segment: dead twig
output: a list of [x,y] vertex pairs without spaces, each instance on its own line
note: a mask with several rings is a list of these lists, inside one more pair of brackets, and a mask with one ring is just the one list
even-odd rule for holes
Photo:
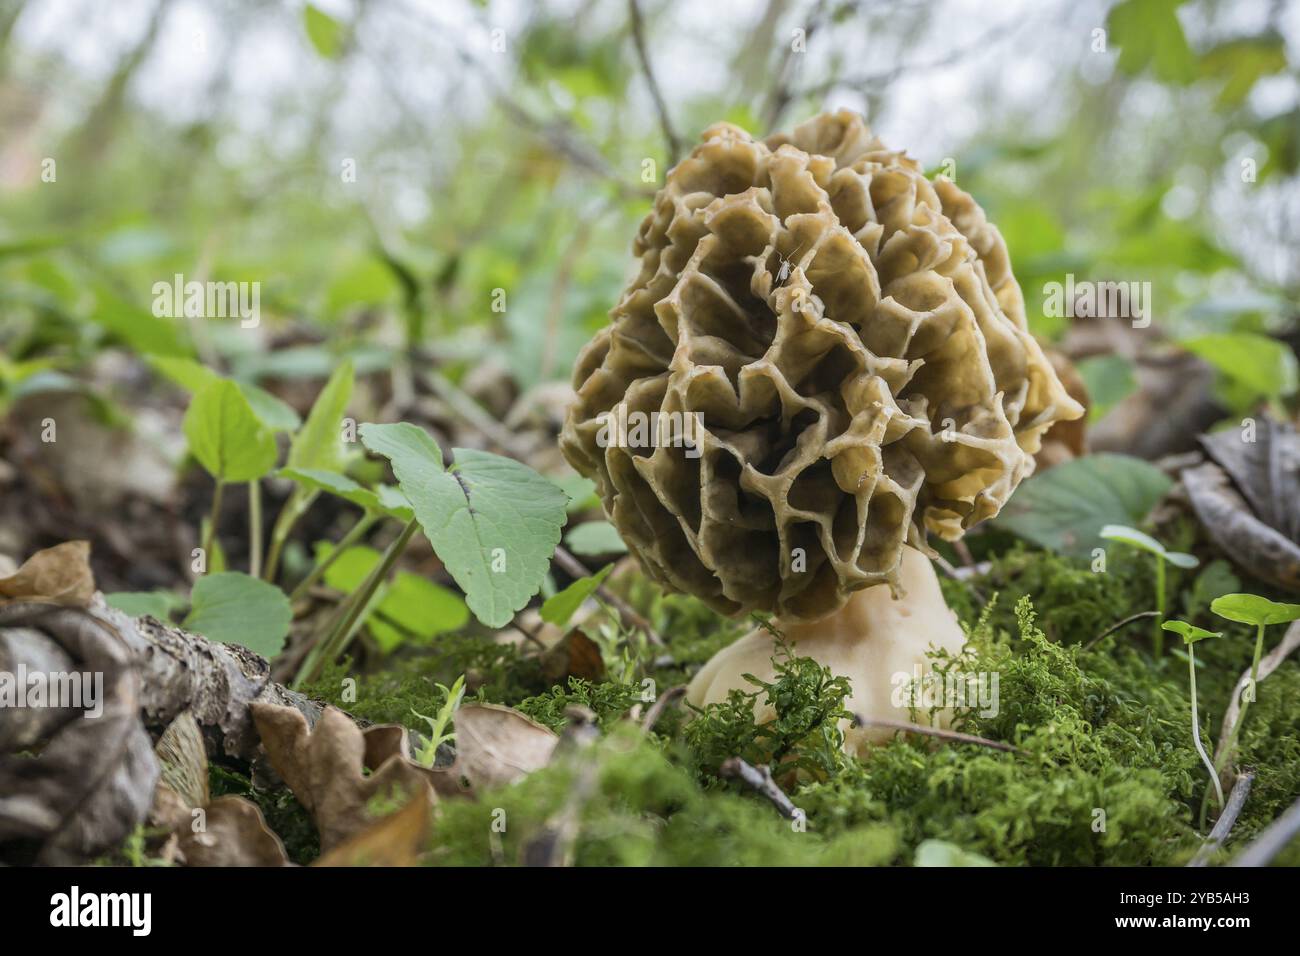
[[649,58],[644,36],[644,23],[639,0],[628,0],[631,23],[632,35],[638,58],[657,112],[660,126],[666,142],[669,166],[674,165],[680,155],[681,145],[672,123],[667,107]]
[[648,734],[653,728],[664,711],[670,706],[674,705],[684,697],[687,689],[685,685],[677,685],[667,690],[656,699],[642,721],[641,728],[643,733]]
[[793,41],[790,42],[776,74],[777,79],[770,92],[762,116],[764,128],[768,133],[772,132],[786,109],[799,95],[792,90],[791,85],[795,73],[796,55],[802,56],[806,55],[807,45],[822,23],[828,12],[828,0],[820,0],[809,15],[803,36],[804,51],[796,51]]
[[1216,822],[1205,842],[1187,866],[1192,867],[1205,867],[1213,854],[1221,847],[1238,818],[1253,784],[1255,773],[1247,772],[1239,775],[1230,793],[1223,811]]
[[956,742],[975,744],[1006,752],[1024,754],[1028,752],[1013,745],[966,733],[883,718],[870,718],[855,714],[853,718],[853,727],[877,727],[918,734]]
[[1160,612],[1154,611],[1144,611],[1130,616],[1117,622],[1109,627],[1091,640],[1083,648],[1084,651],[1090,650],[1097,644],[1106,637],[1131,623],[1145,618],[1158,616]]
[[[596,593],[618,611],[620,616],[628,626],[642,631],[651,644],[662,647],[666,644],[663,639],[649,622],[619,596],[602,584],[597,588]],[[591,576],[591,572],[574,556],[566,549],[561,546],[557,546],[554,556],[556,563],[570,575],[578,578]]]
[[756,768],[739,757],[730,757],[719,767],[719,776],[731,779],[738,779],[770,801],[786,819],[796,819],[801,812],[775,782],[768,767],[764,764]]
[[[1229,705],[1226,710],[1221,728],[1219,743],[1215,753],[1214,762],[1216,766],[1222,766],[1223,773],[1227,774],[1230,761],[1226,760],[1221,764],[1222,752],[1231,735],[1231,731],[1240,714],[1242,694],[1251,681],[1251,670],[1248,666],[1242,673],[1234,689]],[[1293,652],[1300,646],[1300,622],[1294,622],[1288,628],[1281,642],[1260,660],[1257,681],[1261,682],[1274,671]]]
[[1257,867],[1267,865],[1300,831],[1300,801],[1297,801],[1280,817],[1271,824],[1239,855],[1229,864],[1234,867]]

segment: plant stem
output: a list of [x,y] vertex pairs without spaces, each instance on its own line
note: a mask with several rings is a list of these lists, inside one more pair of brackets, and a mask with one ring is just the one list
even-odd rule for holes
[[259,481],[255,479],[248,483],[249,498],[249,573],[253,578],[260,577],[261,572],[262,542],[262,499]]
[[1164,620],[1166,605],[1165,597],[1166,581],[1166,571],[1163,558],[1156,555],[1156,589],[1157,615],[1154,621],[1153,638],[1153,652],[1156,659],[1161,659],[1163,652],[1163,636],[1164,632],[1161,626]]
[[381,516],[366,511],[331,550],[323,560],[317,562],[299,584],[295,586],[289,597],[292,604],[306,594],[309,589],[321,579],[330,566],[353,545],[357,543],[373,526]]
[[[1257,627],[1257,634],[1252,663],[1250,680],[1243,692],[1240,709],[1214,766],[1217,775],[1222,773],[1223,769],[1231,758],[1236,746],[1245,717],[1257,693],[1258,671],[1262,653],[1265,625],[1260,623]],[[1201,808],[1201,822],[1204,827],[1208,794]]]
[[272,531],[272,538],[263,575],[264,580],[273,582],[278,571],[282,550],[296,522],[315,500],[317,492],[304,492],[301,487],[296,487],[281,508]]
[[1211,759],[1205,750],[1200,737],[1199,729],[1194,650],[1194,644],[1188,644],[1187,649],[1189,665],[1189,681],[1190,689],[1192,729],[1195,746],[1202,760],[1209,772],[1214,789],[1218,806],[1222,808],[1224,804],[1224,799],[1218,773]]
[[212,544],[216,538],[216,530],[222,503],[224,484],[223,480],[217,479],[212,499],[207,531],[203,536],[202,545],[205,570],[209,565]]
[[293,687],[297,688],[316,673],[322,663],[335,657],[344,650],[357,629],[364,621],[372,599],[381,584],[393,567],[419,526],[418,520],[413,518],[389,547],[358,590],[340,607],[330,631],[324,640],[320,641],[307,655],[294,681]]

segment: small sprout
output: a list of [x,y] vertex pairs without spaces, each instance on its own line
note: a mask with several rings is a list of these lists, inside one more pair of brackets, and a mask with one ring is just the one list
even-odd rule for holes
[[441,684],[436,685],[445,694],[445,701],[435,717],[431,718],[412,709],[412,713],[430,725],[430,735],[414,755],[416,762],[425,767],[432,768],[435,764],[437,752],[440,745],[454,739],[455,733],[447,733],[446,729],[451,722],[460,704],[465,692],[465,678],[462,674],[449,688]]
[[1256,626],[1257,630],[1249,683],[1247,687],[1250,693],[1243,696],[1240,709],[1220,754],[1216,769],[1221,771],[1223,766],[1231,757],[1247,712],[1255,696],[1259,666],[1262,654],[1265,628],[1270,625],[1300,620],[1300,605],[1277,603],[1256,595],[1245,593],[1233,593],[1216,598],[1211,604],[1211,609],[1215,614],[1228,620]]
[[1218,772],[1202,743],[1199,732],[1198,709],[1194,652],[1194,644],[1204,639],[1222,637],[1221,632],[1212,632],[1180,620],[1173,620],[1162,623],[1162,629],[1180,634],[1186,646],[1188,658],[1192,732],[1195,747],[1209,773],[1219,807],[1223,807],[1224,799]]
[[1104,526],[1099,534],[1104,539],[1117,541],[1152,554],[1156,556],[1156,584],[1157,616],[1154,623],[1153,640],[1153,653],[1158,660],[1163,654],[1163,631],[1161,625],[1164,619],[1166,604],[1166,580],[1165,561],[1181,568],[1190,570],[1199,564],[1197,557],[1186,553],[1169,551],[1156,539],[1138,530],[1125,526],[1112,524]]

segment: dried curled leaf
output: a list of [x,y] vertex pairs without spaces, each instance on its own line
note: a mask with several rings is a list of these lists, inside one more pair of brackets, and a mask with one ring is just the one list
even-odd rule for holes
[[265,867],[290,865],[282,842],[269,828],[259,808],[241,796],[221,796],[203,808],[203,829],[191,827],[180,830],[179,850],[188,866],[252,866]]
[[161,768],[161,777],[155,793],[150,821],[172,832],[182,861],[188,866],[287,866],[289,862],[283,843],[268,826],[259,808],[242,797],[228,795],[211,800],[208,782],[209,765],[200,727],[190,712],[186,711],[176,718],[161,736],[155,749]]
[[497,705],[476,703],[463,705],[456,713],[455,722],[457,758],[452,771],[467,778],[476,791],[506,785],[549,764],[559,738],[556,734],[512,708]]
[[33,675],[44,675],[47,688],[68,694],[72,706],[4,708],[0,729],[0,860],[55,865],[80,865],[121,841],[146,819],[160,770],[141,718],[140,683],[130,647],[110,625],[85,610],[55,604],[14,602],[0,606],[0,675],[28,674],[27,691]]
[[[578,358],[573,381],[578,395],[561,436],[562,451],[577,471],[595,481],[607,514],[649,574],[668,587],[695,594],[723,614],[766,609],[794,619],[816,619],[841,607],[854,590],[896,581],[904,542],[924,528],[951,539],[995,513],[1032,469],[1044,432],[1055,422],[1083,415],[1026,328],[1023,301],[1002,238],[970,196],[947,180],[927,181],[916,161],[881,144],[856,114],[842,110],[761,142],[727,122],[711,126],[691,155],[671,171],[633,245],[642,267],[602,330]],[[668,441],[621,435],[619,410],[646,415],[668,412]]]
[[332,707],[326,709],[314,729],[309,730],[305,716],[294,708],[258,702],[251,703],[253,718],[272,765],[314,819],[320,836],[322,853],[328,853],[388,814],[384,805],[396,800],[404,804],[420,792],[431,787],[424,770],[396,754],[388,757],[368,775],[364,774],[367,745],[365,735],[346,714]]
[[80,607],[88,607],[95,593],[95,583],[89,564],[90,544],[86,541],[68,541],[35,553],[12,575],[0,579],[0,605],[13,601],[30,601]]
[[314,861],[313,866],[415,866],[421,853],[427,848],[434,806],[432,792],[426,788],[418,791],[402,809],[390,814]]

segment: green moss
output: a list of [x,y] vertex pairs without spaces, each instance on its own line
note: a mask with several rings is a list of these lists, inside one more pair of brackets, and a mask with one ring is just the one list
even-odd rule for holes
[[[429,655],[391,661],[386,674],[358,679],[356,702],[337,701],[361,717],[412,724],[411,707],[426,712],[441,699],[434,685],[473,672],[481,699],[507,703],[558,731],[571,703],[592,708],[606,736],[581,756],[596,767],[593,791],[580,805],[572,852],[577,863],[594,865],[827,864],[908,864],[923,841],[937,838],[1003,865],[1179,865],[1200,846],[1194,824],[1208,780],[1191,742],[1186,660],[1176,648],[1153,662],[1144,621],[1094,642],[1113,623],[1152,606],[1151,575],[1139,557],[1113,553],[1105,573],[1094,572],[1089,563],[1017,547],[994,559],[990,574],[969,584],[944,580],[944,592],[971,636],[963,655],[935,662],[939,671],[998,675],[997,712],[959,711],[956,728],[1017,746],[1019,753],[901,735],[860,762],[844,757],[839,746],[847,683],[809,659],[778,657],[776,677],[688,719],[686,708],[669,709],[648,737],[623,717],[642,700],[644,680],[661,689],[684,681],[707,657],[754,625],[752,621],[724,621],[692,598],[661,595],[634,579],[619,584],[669,644],[627,655],[615,679],[545,688],[535,660],[515,648],[471,638],[443,638]],[[571,756],[477,802],[444,802],[429,858],[435,865],[511,863],[573,804],[579,759]],[[1256,787],[1228,844],[1228,856],[1282,812],[1300,790],[1300,714],[1291,703],[1300,695],[1300,664],[1290,660],[1262,684],[1242,737],[1242,760],[1257,771]],[[1218,585],[1198,574],[1171,580],[1171,604],[1226,635],[1197,649],[1202,734],[1212,747],[1233,685],[1251,657],[1252,629],[1207,618],[1206,596]],[[729,756],[770,763],[805,820],[793,825],[760,795],[715,773]],[[778,719],[760,728],[751,718],[755,698],[772,700]],[[345,671],[323,677],[318,692],[338,688]],[[1287,849],[1283,859],[1300,859],[1300,845]]]

